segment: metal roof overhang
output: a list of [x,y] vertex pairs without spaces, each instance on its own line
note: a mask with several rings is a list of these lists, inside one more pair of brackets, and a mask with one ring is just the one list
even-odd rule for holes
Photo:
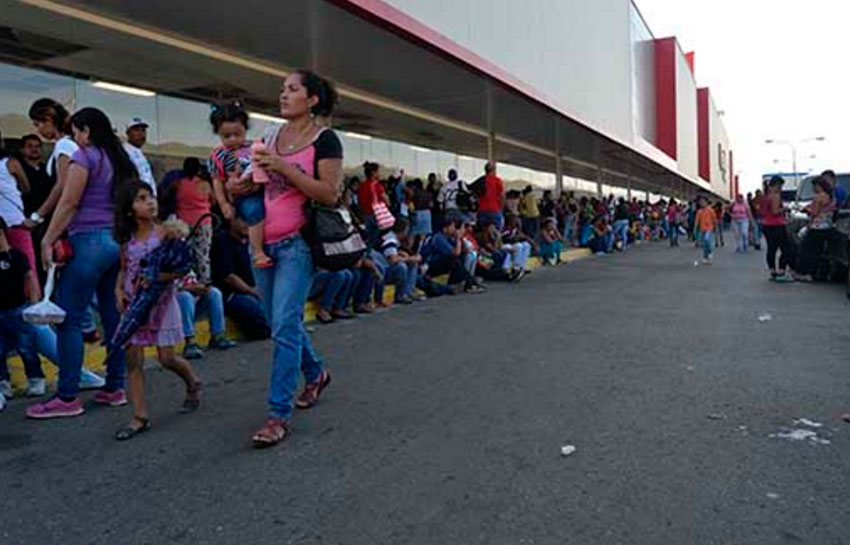
[[601,182],[652,192],[683,196],[710,191],[707,183],[678,174],[674,161],[647,143],[634,147],[581,122],[526,85],[378,0],[288,0],[284,2],[241,0],[237,11],[215,9],[209,2],[158,0],[0,0],[4,26],[80,46],[24,65],[119,82],[192,99],[213,100],[234,96],[245,99],[254,109],[275,114],[280,79],[295,67],[308,66],[336,81],[342,99],[332,121],[335,128],[481,158],[487,157],[487,137],[491,131],[496,135],[495,157],[498,161],[554,173],[556,156],[561,155],[564,175],[595,181],[601,171]]

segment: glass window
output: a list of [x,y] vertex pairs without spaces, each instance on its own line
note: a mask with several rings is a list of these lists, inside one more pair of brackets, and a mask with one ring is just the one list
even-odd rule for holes
[[71,78],[4,64],[0,64],[0,129],[6,137],[19,137],[34,132],[34,127],[28,116],[29,108],[35,100],[44,97],[49,97],[63,104],[70,111],[74,111],[74,80]]
[[141,117],[149,124],[148,133],[148,139],[149,145],[156,146],[158,142],[157,107],[155,96],[147,97],[137,96],[122,92],[94,87],[90,82],[82,80],[75,80],[75,103],[76,109],[88,107],[94,107],[104,112],[110,120],[116,133],[123,139],[125,135],[128,122],[133,117]]
[[204,157],[209,155],[211,149],[220,144],[218,137],[212,132],[212,128],[209,122],[210,106],[207,104],[158,95],[156,99],[157,109],[157,122],[158,134],[156,152],[161,154],[185,157],[190,156]]

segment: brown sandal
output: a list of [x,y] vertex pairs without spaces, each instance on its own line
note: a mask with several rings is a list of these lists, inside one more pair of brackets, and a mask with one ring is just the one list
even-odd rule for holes
[[254,448],[267,448],[276,445],[284,440],[289,434],[289,424],[287,420],[281,418],[269,417],[266,421],[264,427],[255,432],[252,438]]
[[312,407],[318,400],[322,392],[331,382],[331,377],[328,371],[322,371],[318,379],[315,383],[310,383],[306,384],[303,391],[296,401],[296,406],[301,409],[307,409]]

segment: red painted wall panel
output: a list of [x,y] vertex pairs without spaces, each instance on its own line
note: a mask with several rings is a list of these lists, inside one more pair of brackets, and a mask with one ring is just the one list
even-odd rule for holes
[[710,129],[709,106],[709,88],[702,88],[697,90],[698,128],[698,166],[699,176],[706,181],[711,182],[710,145]]
[[677,136],[677,111],[676,88],[676,41],[674,37],[655,40],[655,69],[656,91],[656,146],[673,159],[678,159]]

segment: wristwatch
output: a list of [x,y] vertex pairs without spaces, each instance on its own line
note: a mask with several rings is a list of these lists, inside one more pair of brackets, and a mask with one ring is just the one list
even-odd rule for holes
[[38,225],[42,224],[44,222],[45,218],[40,215],[37,211],[36,211],[31,214],[29,219],[33,222]]

